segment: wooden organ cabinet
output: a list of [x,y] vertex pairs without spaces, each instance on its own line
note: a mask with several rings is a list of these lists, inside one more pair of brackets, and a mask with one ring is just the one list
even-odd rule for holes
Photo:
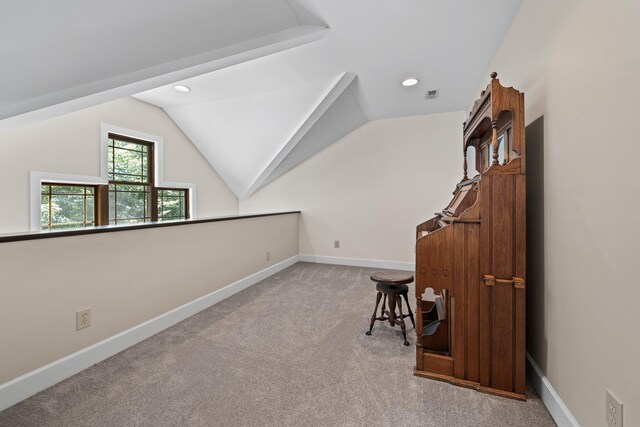
[[[526,234],[525,211],[525,183],[524,95],[515,89],[502,87],[495,72],[490,83],[475,103],[468,119],[463,125],[464,179],[457,185],[450,204],[435,217],[417,226],[416,259],[417,334],[415,374],[517,399],[525,399],[525,242]],[[467,150],[474,146],[475,167],[479,174],[469,180],[467,173]]]

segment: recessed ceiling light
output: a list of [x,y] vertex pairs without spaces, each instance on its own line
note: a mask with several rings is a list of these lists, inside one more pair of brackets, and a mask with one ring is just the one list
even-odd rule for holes
[[408,87],[416,85],[418,83],[418,79],[414,78],[406,78],[402,83],[403,86]]
[[182,93],[186,93],[190,91],[191,90],[189,87],[182,85],[177,85],[173,87],[174,89],[175,90]]

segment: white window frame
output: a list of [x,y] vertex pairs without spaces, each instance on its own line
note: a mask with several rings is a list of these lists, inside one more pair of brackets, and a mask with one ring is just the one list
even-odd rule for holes
[[106,123],[101,123],[100,156],[100,176],[89,176],[36,171],[30,171],[30,230],[35,231],[41,231],[41,186],[43,182],[76,184],[81,185],[108,185],[108,150],[110,133],[130,137],[154,143],[154,186],[163,188],[188,189],[188,200],[190,219],[196,218],[196,183],[164,181],[163,172],[164,159],[163,154],[163,138],[158,136]]

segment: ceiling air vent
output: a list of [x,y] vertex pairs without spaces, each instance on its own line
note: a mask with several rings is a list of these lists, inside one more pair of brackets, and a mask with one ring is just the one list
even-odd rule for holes
[[432,90],[428,90],[426,93],[426,99],[433,99],[437,98],[439,93],[439,89],[436,89]]

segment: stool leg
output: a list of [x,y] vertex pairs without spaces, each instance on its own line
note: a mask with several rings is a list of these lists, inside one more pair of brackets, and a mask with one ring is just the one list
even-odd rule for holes
[[370,335],[376,319],[376,314],[380,300],[382,296],[382,292],[377,292],[375,308],[371,319],[370,327],[369,331],[366,332],[366,335]]
[[408,314],[414,328],[415,330],[415,323],[413,314],[409,304],[407,293],[402,294],[406,302],[408,311]]
[[410,345],[406,338],[406,327],[404,321],[404,317],[402,311],[402,298],[398,298],[397,301],[399,311],[399,315],[398,317],[402,331],[405,346],[409,346]]
[[393,327],[397,324],[395,322],[396,314],[395,312],[396,308],[396,301],[397,303],[396,295],[390,293],[389,295],[388,293],[389,311],[389,315],[388,320],[391,326]]
[[380,317],[384,317],[385,315],[386,306],[387,298],[387,293],[383,294],[383,301],[380,314]]

